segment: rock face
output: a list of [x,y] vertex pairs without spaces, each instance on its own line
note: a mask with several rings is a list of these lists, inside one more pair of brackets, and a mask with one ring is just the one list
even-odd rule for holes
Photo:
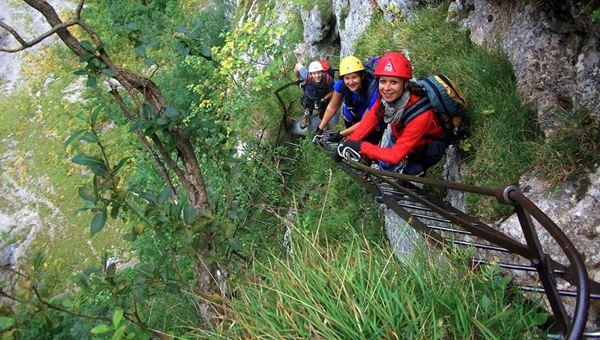
[[[50,29],[50,27],[39,13],[26,5],[11,1],[0,1],[0,20],[12,27],[27,41],[33,40],[33,37]],[[57,38],[53,36],[34,46],[33,47],[15,54],[0,52],[0,91],[6,93],[10,93],[16,88],[20,75],[22,58],[29,53],[36,53],[41,46],[53,43]],[[15,48],[20,46],[14,37],[2,28],[0,28],[0,47],[9,48]],[[66,9],[74,9],[73,1],[67,0],[60,1],[51,1],[58,13]]]
[[[584,12],[581,2],[569,1],[562,3],[523,0],[508,1],[457,0],[450,5],[448,19],[458,22],[470,31],[471,41],[490,50],[501,49],[511,61],[517,80],[518,90],[523,100],[535,107],[539,124],[545,136],[551,136],[560,125],[553,112],[560,108],[569,111],[583,109],[600,120],[600,100],[598,96],[600,88],[600,25],[592,22]],[[560,227],[584,258],[591,280],[600,280],[600,179],[600,167],[595,163],[590,173],[576,180],[565,181],[553,189],[549,183],[538,178],[534,170],[523,175],[520,181],[520,186],[527,196]],[[524,242],[518,218],[514,215],[498,224],[498,229]],[[555,257],[564,258],[563,252],[544,230],[538,227],[539,237],[545,251]],[[590,317],[592,323],[598,324],[598,308],[594,307]]]
[[[48,197],[53,194],[53,189],[46,177],[28,177],[19,168],[27,163],[33,152],[19,153],[15,142],[10,141],[12,134],[0,141],[9,147],[8,151],[0,154],[0,192],[3,198],[0,208],[0,261],[2,265],[15,264],[21,259],[26,257],[30,244],[40,232],[47,232],[48,240],[53,237],[56,226],[62,218],[60,211]],[[13,285],[14,275],[5,271],[0,271],[0,282],[9,287]],[[47,216],[39,212],[44,210],[48,212]]]
[[450,6],[449,19],[460,22],[464,27],[470,30],[471,40],[476,44],[485,46],[489,50],[501,49],[512,62],[517,81],[519,93],[524,101],[533,104],[537,111],[538,120],[543,132],[549,137],[560,124],[551,112],[560,107],[569,111],[583,108],[600,120],[600,100],[597,93],[600,88],[600,25],[591,21],[588,15],[584,14],[582,2],[572,0],[562,3],[522,0],[514,1],[457,0]]
[[[456,182],[460,182],[463,174],[464,176],[465,171],[462,167],[459,161],[459,155],[460,151],[457,145],[450,145],[446,152],[446,161],[443,168],[443,178],[448,181]],[[455,208],[463,212],[468,213],[468,206],[466,200],[466,193],[456,190],[449,190],[444,200],[446,202]]]
[[382,204],[380,208],[380,214],[384,217],[386,235],[391,245],[398,260],[402,261],[412,256],[417,249],[419,244],[423,243],[423,237],[404,220],[393,211]]
[[[520,185],[525,195],[532,201],[556,223],[572,242],[583,257],[589,272],[589,277],[600,283],[600,190],[597,186],[600,181],[600,168],[594,172],[582,177],[577,181],[566,182],[553,189],[549,183],[537,178],[533,172],[529,172],[521,177]],[[516,214],[498,224],[499,229],[511,236],[524,242],[521,229]],[[538,231],[540,235],[540,240],[546,252],[558,256],[562,256],[562,251],[552,240],[547,232],[538,226]]]
[[304,31],[304,41],[298,45],[295,51],[298,60],[321,58],[333,55],[336,49],[340,49],[340,57],[345,57],[354,53],[354,43],[364,32],[369,25],[374,11],[382,11],[388,20],[401,13],[409,17],[412,10],[420,5],[440,2],[436,0],[419,1],[413,0],[332,0],[331,7],[323,8],[316,5],[309,10],[301,10],[301,14]]
[[303,60],[302,56],[308,57],[312,60],[317,59],[324,59],[334,54],[335,47],[339,42],[339,37],[334,16],[330,10],[322,10],[316,5],[310,10],[301,9],[301,18],[303,23],[304,33],[303,31],[304,38],[303,43],[299,44],[295,50],[298,60]]
[[359,38],[369,25],[374,8],[375,7],[371,1],[357,0],[333,0],[333,11],[335,15],[340,38],[340,57],[344,57],[353,54],[354,50],[354,42]]
[[[521,176],[520,187],[528,198],[532,201],[563,231],[583,257],[590,279],[600,282],[600,190],[598,186],[600,182],[600,167],[597,167],[595,172],[583,176],[576,181],[565,182],[554,188],[548,183],[537,178],[534,171]],[[545,252],[564,263],[569,263],[560,247],[542,227],[534,220],[540,241]],[[497,224],[498,229],[516,239],[525,242],[520,224],[516,214]],[[596,302],[590,309],[588,320],[588,326],[600,324],[600,307]],[[561,289],[574,289],[567,281],[558,281]],[[525,284],[532,285],[536,277],[522,278]],[[573,310],[573,306],[567,300],[567,310]]]

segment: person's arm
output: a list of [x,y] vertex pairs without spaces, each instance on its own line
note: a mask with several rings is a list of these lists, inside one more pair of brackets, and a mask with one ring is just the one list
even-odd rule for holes
[[344,136],[348,136],[352,134],[352,132],[354,132],[360,123],[360,121],[359,121],[348,128],[341,131],[340,132],[341,135]]
[[300,63],[296,63],[295,67],[294,68],[294,74],[296,78],[296,79],[306,80],[308,76],[308,69],[305,67]]
[[434,119],[432,111],[421,114],[412,120],[402,131],[397,140],[391,148],[382,148],[371,143],[363,142],[360,147],[360,152],[371,159],[375,159],[394,164],[398,163],[403,160],[408,153],[422,140],[429,128],[430,122]]
[[341,105],[342,101],[342,97],[341,93],[334,91],[333,95],[331,96],[331,100],[328,105],[326,109],[323,117],[317,131],[323,131],[336,112],[338,111]]
[[360,122],[356,123],[348,129],[352,129],[348,138],[354,141],[360,141],[370,134],[377,126],[381,118],[378,115],[380,107],[380,102],[376,102],[363,116]]

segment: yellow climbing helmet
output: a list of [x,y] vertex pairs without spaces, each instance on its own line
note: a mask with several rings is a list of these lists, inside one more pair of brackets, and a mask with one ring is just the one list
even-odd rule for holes
[[340,67],[340,76],[344,76],[344,75],[364,70],[365,68],[362,62],[357,57],[353,56],[347,56],[341,60]]

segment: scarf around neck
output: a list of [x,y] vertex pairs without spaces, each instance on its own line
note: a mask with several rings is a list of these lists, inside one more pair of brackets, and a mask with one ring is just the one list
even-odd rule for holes
[[400,98],[394,102],[389,103],[383,99],[380,99],[384,107],[384,116],[383,118],[385,123],[390,124],[398,124],[403,114],[410,97],[410,94],[408,90],[405,90]]

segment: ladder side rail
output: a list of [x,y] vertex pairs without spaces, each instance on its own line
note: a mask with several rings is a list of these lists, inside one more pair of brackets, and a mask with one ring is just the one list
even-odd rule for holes
[[[563,251],[570,262],[572,270],[576,276],[577,295],[574,315],[567,334],[567,339],[579,339],[584,332],[586,323],[589,305],[589,298],[590,294],[588,285],[589,279],[585,265],[580,255],[570,240],[550,218],[545,214],[519,190],[515,187],[507,187],[504,191],[505,200],[509,204],[515,204],[535,218],[543,228],[547,230]],[[528,223],[532,223],[530,217]]]

